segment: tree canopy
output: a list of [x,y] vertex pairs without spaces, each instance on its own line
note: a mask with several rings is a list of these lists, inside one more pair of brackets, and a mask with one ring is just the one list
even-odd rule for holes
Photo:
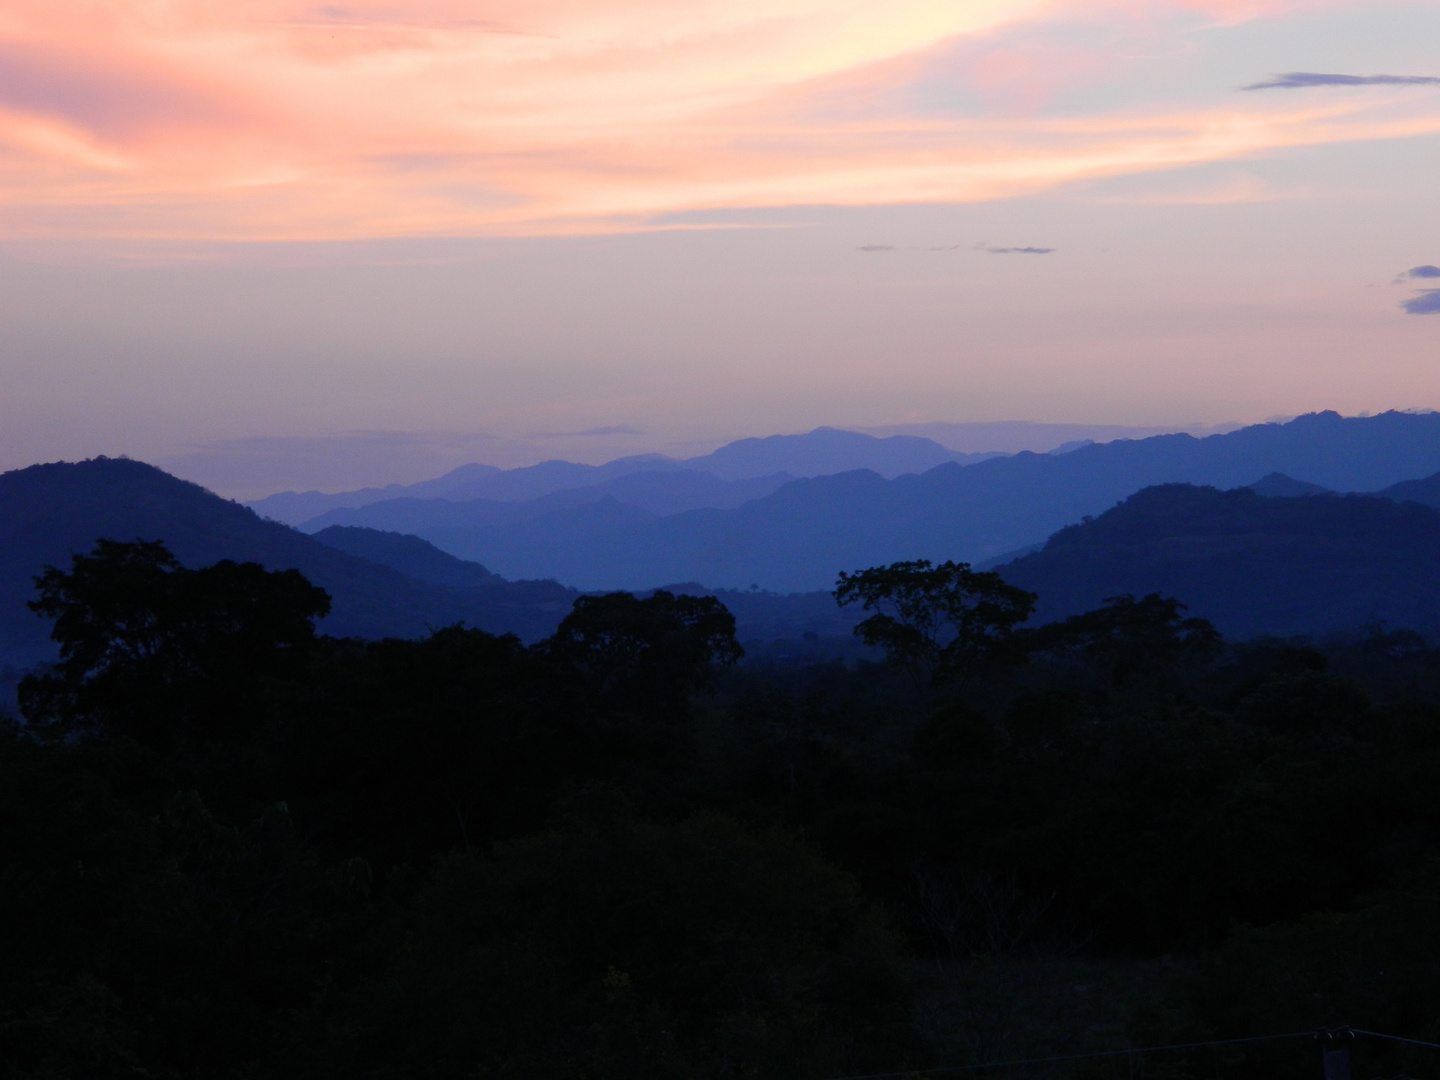
[[964,682],[988,663],[1015,655],[1011,647],[1015,627],[1025,621],[1034,610],[1036,596],[1006,583],[997,573],[973,571],[968,564],[949,561],[934,566],[929,560],[915,560],[839,575],[835,595],[841,607],[857,602],[874,614],[860,623],[854,632],[868,644],[882,647],[891,660],[936,683]]
[[607,700],[646,712],[672,708],[687,695],[710,684],[713,664],[734,664],[744,653],[735,638],[735,617],[714,597],[677,596],[662,589],[642,599],[625,592],[580,597],[545,647],[548,653],[584,674]]
[[[1338,1023],[1440,1041],[1440,806],[1440,649],[1390,626],[1353,641],[1225,641],[1173,596],[1123,596],[1052,626],[1024,627],[1033,596],[958,564],[903,563],[842,576],[841,601],[867,604],[870,638],[895,660],[825,658],[816,642],[754,649],[743,665],[729,612],[711,597],[611,594],[584,598],[553,637],[537,643],[452,625],[416,639],[344,640],[314,633],[325,597],[298,576],[235,563],[188,570],[158,545],[109,543],[40,579],[37,609],[55,619],[62,662],[25,683],[26,724],[0,722],[0,1055],[14,1080],[398,1078],[552,1080],[827,1080],[1254,1035]],[[1242,1053],[1179,1050],[1118,1062],[1136,1074],[1301,1080],[1315,1074],[1314,1054],[1248,1044]],[[1363,1075],[1426,1075],[1427,1064],[1401,1045],[1364,1049]],[[1108,1075],[1109,1062],[1091,1058],[1044,1071],[1074,1078]]]
[[38,614],[54,620],[52,636],[60,647],[60,662],[51,673],[25,679],[20,688],[20,706],[29,721],[67,731],[104,727],[151,742],[186,735],[205,737],[225,735],[247,720],[264,680],[297,673],[303,652],[316,640],[313,620],[329,612],[330,598],[295,570],[268,571],[258,564],[225,560],[201,569],[184,568],[161,542],[100,540],[93,553],[74,556],[69,571],[50,567],[36,580],[38,596],[29,606]]

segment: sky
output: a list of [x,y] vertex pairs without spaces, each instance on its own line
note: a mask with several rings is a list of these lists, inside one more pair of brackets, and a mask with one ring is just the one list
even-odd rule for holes
[[0,468],[107,453],[149,459],[236,497],[422,479],[468,460],[515,466],[555,455],[593,462],[632,452],[701,453],[732,438],[812,429],[1014,420],[1180,428],[1253,421],[1331,407],[1345,413],[1440,406],[1440,304],[1440,0],[527,0],[417,0],[311,4],[275,0],[9,0],[0,10]]

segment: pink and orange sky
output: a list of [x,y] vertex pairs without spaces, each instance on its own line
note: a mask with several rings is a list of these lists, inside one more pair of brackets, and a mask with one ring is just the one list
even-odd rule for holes
[[[408,480],[467,459],[513,465],[557,453],[590,461],[647,448],[683,452],[735,437],[812,427],[1017,418],[1143,424],[1241,421],[1328,407],[1349,411],[1440,405],[1440,325],[1423,268],[1440,262],[1440,1],[1334,0],[768,0],[470,0],[304,4],[273,0],[11,0],[0,16],[0,467],[108,451],[170,462],[230,493]],[[410,450],[348,456],[356,440]]]

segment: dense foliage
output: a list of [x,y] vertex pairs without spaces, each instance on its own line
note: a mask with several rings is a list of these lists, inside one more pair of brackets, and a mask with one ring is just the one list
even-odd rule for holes
[[[1085,614],[1033,630],[1018,627],[1030,597],[959,565],[903,564],[847,575],[840,590],[887,616],[866,631],[895,661],[741,663],[732,617],[713,597],[585,597],[552,637],[537,644],[453,626],[420,640],[340,641],[312,633],[326,598],[299,576],[233,563],[186,571],[155,544],[105,544],[41,579],[36,609],[53,619],[62,662],[23,684],[24,720],[0,729],[0,1065],[7,1077],[817,1078],[1272,1033],[1338,1022],[1425,1039],[1440,1038],[1440,801],[1440,655],[1414,635],[1380,628],[1359,641],[1227,643],[1172,598],[1120,596]],[[1315,1076],[1319,1054],[1294,1044],[1175,1053],[1121,1064],[1154,1075]],[[1413,1057],[1367,1046],[1369,1075],[1418,1068]],[[1060,1075],[1112,1076],[1104,1061],[1061,1067]]]

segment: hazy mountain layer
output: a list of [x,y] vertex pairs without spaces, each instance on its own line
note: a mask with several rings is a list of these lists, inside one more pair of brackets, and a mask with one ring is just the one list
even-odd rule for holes
[[660,517],[615,498],[579,502],[575,493],[529,504],[388,501],[322,519],[317,524],[342,523],[416,533],[458,556],[481,562],[507,577],[550,577],[583,588],[646,588],[656,581],[693,580],[713,586],[799,592],[832,588],[837,572],[911,558],[984,562],[1031,545],[1087,515],[1098,514],[1147,485],[1178,482],[1235,487],[1283,472],[1292,491],[1311,485],[1342,491],[1374,491],[1440,470],[1440,414],[1393,414],[1351,419],[1327,412],[1198,439],[1182,434],[1087,446],[1063,455],[1018,454],[965,466],[955,463],[889,480],[869,470],[794,481],[732,510],[700,509]]
[[355,508],[397,498],[462,500],[530,501],[561,492],[590,489],[592,494],[576,501],[596,501],[608,495],[662,515],[700,507],[731,508],[770,492],[788,479],[826,475],[863,468],[887,477],[922,472],[945,462],[973,463],[997,455],[957,453],[929,439],[906,435],[882,437],[823,427],[805,434],[739,440],[708,454],[681,461],[654,454],[622,458],[597,467],[556,460],[505,471],[487,465],[465,465],[432,481],[334,494],[283,492],[248,504],[262,515],[293,524],[302,524],[336,509]]
[[[757,590],[712,590],[694,581],[657,586],[675,593],[718,596],[737,618],[737,636],[753,648],[757,642],[782,641],[787,648],[802,647],[808,638],[822,638],[826,651],[833,651],[835,638],[846,639],[865,613],[854,608],[840,609],[829,591],[783,595]],[[500,580],[479,564],[455,558],[418,537],[360,527],[331,526],[313,535],[316,540],[396,569],[420,581],[443,585],[481,584]],[[578,594],[572,590],[567,594],[572,598]]]
[[1088,442],[1106,442],[1118,439],[1137,439],[1183,431],[1200,436],[1234,430],[1243,425],[1227,424],[1208,427],[1201,425],[1136,426],[1022,421],[987,421],[947,422],[943,421],[859,427],[860,431],[878,436],[909,435],[931,439],[957,452],[982,451],[1007,454],[1027,451],[1040,453],[1053,452],[1066,445]]
[[419,537],[364,528],[332,526],[314,535],[315,539],[329,547],[397,570],[415,580],[457,588],[483,588],[503,583],[503,579],[477,563],[459,559],[442,551]]
[[685,461],[688,467],[712,473],[724,480],[736,480],[785,472],[801,479],[866,468],[886,477],[922,472],[946,462],[970,463],[997,455],[986,453],[971,454],[955,452],[930,439],[909,435],[876,436],[822,426],[806,434],[743,439],[729,444],[709,454]]
[[[304,531],[313,532],[331,525],[359,525],[389,530],[413,533],[424,531],[427,536],[464,536],[488,530],[505,530],[528,520],[596,504],[620,504],[637,520],[672,514],[699,507],[734,508],[773,492],[793,479],[788,473],[726,483],[709,474],[687,471],[633,474],[590,487],[571,488],[528,501],[488,499],[467,500],[400,498],[353,509],[338,507],[299,525]],[[581,519],[607,516],[604,506],[580,515]]]
[[1157,592],[1184,600],[1192,614],[1209,619],[1230,636],[1321,634],[1380,624],[1432,634],[1440,631],[1440,513],[1426,506],[1367,495],[1309,495],[1283,498],[1265,497],[1245,488],[1227,491],[1188,485],[1165,485],[1145,489],[1095,519],[1060,530],[1040,551],[998,568],[1006,579],[1040,595],[1037,623],[1095,608],[1108,596]]

